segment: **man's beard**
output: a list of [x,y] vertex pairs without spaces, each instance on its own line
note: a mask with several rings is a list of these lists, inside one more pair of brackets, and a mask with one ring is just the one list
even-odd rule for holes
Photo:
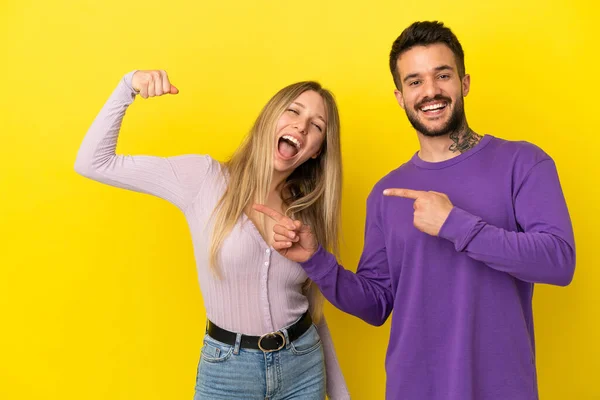
[[458,130],[459,130],[465,119],[464,108],[464,101],[462,96],[458,98],[458,99],[451,115],[447,122],[442,127],[435,129],[430,129],[418,119],[419,108],[425,103],[437,100],[446,102],[446,108],[452,104],[451,99],[440,95],[438,95],[431,99],[427,98],[422,101],[416,106],[414,111],[407,108],[405,110],[407,117],[413,128],[422,134],[429,137],[437,137],[447,135]]

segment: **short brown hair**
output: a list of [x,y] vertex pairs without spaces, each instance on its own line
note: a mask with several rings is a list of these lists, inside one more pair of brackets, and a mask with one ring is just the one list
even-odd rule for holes
[[401,90],[401,83],[399,74],[396,67],[398,58],[405,52],[416,46],[424,46],[441,43],[449,47],[455,57],[459,75],[463,77],[465,73],[464,53],[461,45],[457,38],[452,31],[441,22],[435,21],[419,21],[412,24],[402,32],[400,36],[393,43],[389,59],[389,66],[397,89]]

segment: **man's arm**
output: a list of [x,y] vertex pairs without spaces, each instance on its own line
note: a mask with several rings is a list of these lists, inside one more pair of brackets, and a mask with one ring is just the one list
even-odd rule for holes
[[356,273],[348,270],[341,266],[333,255],[320,247],[316,253],[308,260],[300,263],[308,275],[318,286],[328,301],[341,310],[358,317],[370,324],[378,326],[385,322],[392,311],[394,298],[392,289],[384,237],[379,221],[378,203],[382,197],[371,195],[367,202],[367,215],[365,229],[363,250]]
[[508,273],[523,281],[566,286],[572,281],[575,265],[575,247],[572,226],[554,162],[549,158],[537,163],[524,178],[513,199],[516,219],[520,229],[516,232],[503,229],[487,223],[481,218],[453,205],[445,194],[434,192],[426,192],[403,189],[386,189],[384,195],[399,196],[415,200],[414,224],[417,229],[434,236],[439,236],[451,241],[457,251],[462,252],[494,269]]

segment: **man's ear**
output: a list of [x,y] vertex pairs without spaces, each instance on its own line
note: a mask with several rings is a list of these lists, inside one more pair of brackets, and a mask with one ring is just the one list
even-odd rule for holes
[[403,96],[401,91],[397,89],[395,89],[394,92],[394,94],[398,103],[402,109],[405,109]]
[[467,96],[470,90],[470,76],[469,74],[465,74],[465,75],[462,79],[462,85],[463,97]]

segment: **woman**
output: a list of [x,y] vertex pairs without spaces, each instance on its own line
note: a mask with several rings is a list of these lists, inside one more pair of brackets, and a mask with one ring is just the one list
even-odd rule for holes
[[[75,170],[82,175],[106,184],[155,195],[173,203],[184,212],[192,234],[200,286],[207,314],[207,328],[198,368],[195,399],[324,399],[326,391],[331,399],[349,398],[326,323],[322,315],[322,297],[315,285],[311,285],[301,267],[275,251],[271,245],[274,222],[253,209],[252,204],[259,203],[288,216],[308,223],[321,245],[336,252],[341,190],[341,165],[338,110],[333,96],[316,82],[300,82],[282,89],[266,104],[243,143],[228,162],[221,164],[208,156],[188,155],[167,158],[143,156],[119,156],[115,152],[120,126],[126,110],[138,93],[144,98],[179,93],[164,71],[133,71],[123,78],[91,126],[78,153]],[[289,237],[292,242],[297,242],[299,237]]]

